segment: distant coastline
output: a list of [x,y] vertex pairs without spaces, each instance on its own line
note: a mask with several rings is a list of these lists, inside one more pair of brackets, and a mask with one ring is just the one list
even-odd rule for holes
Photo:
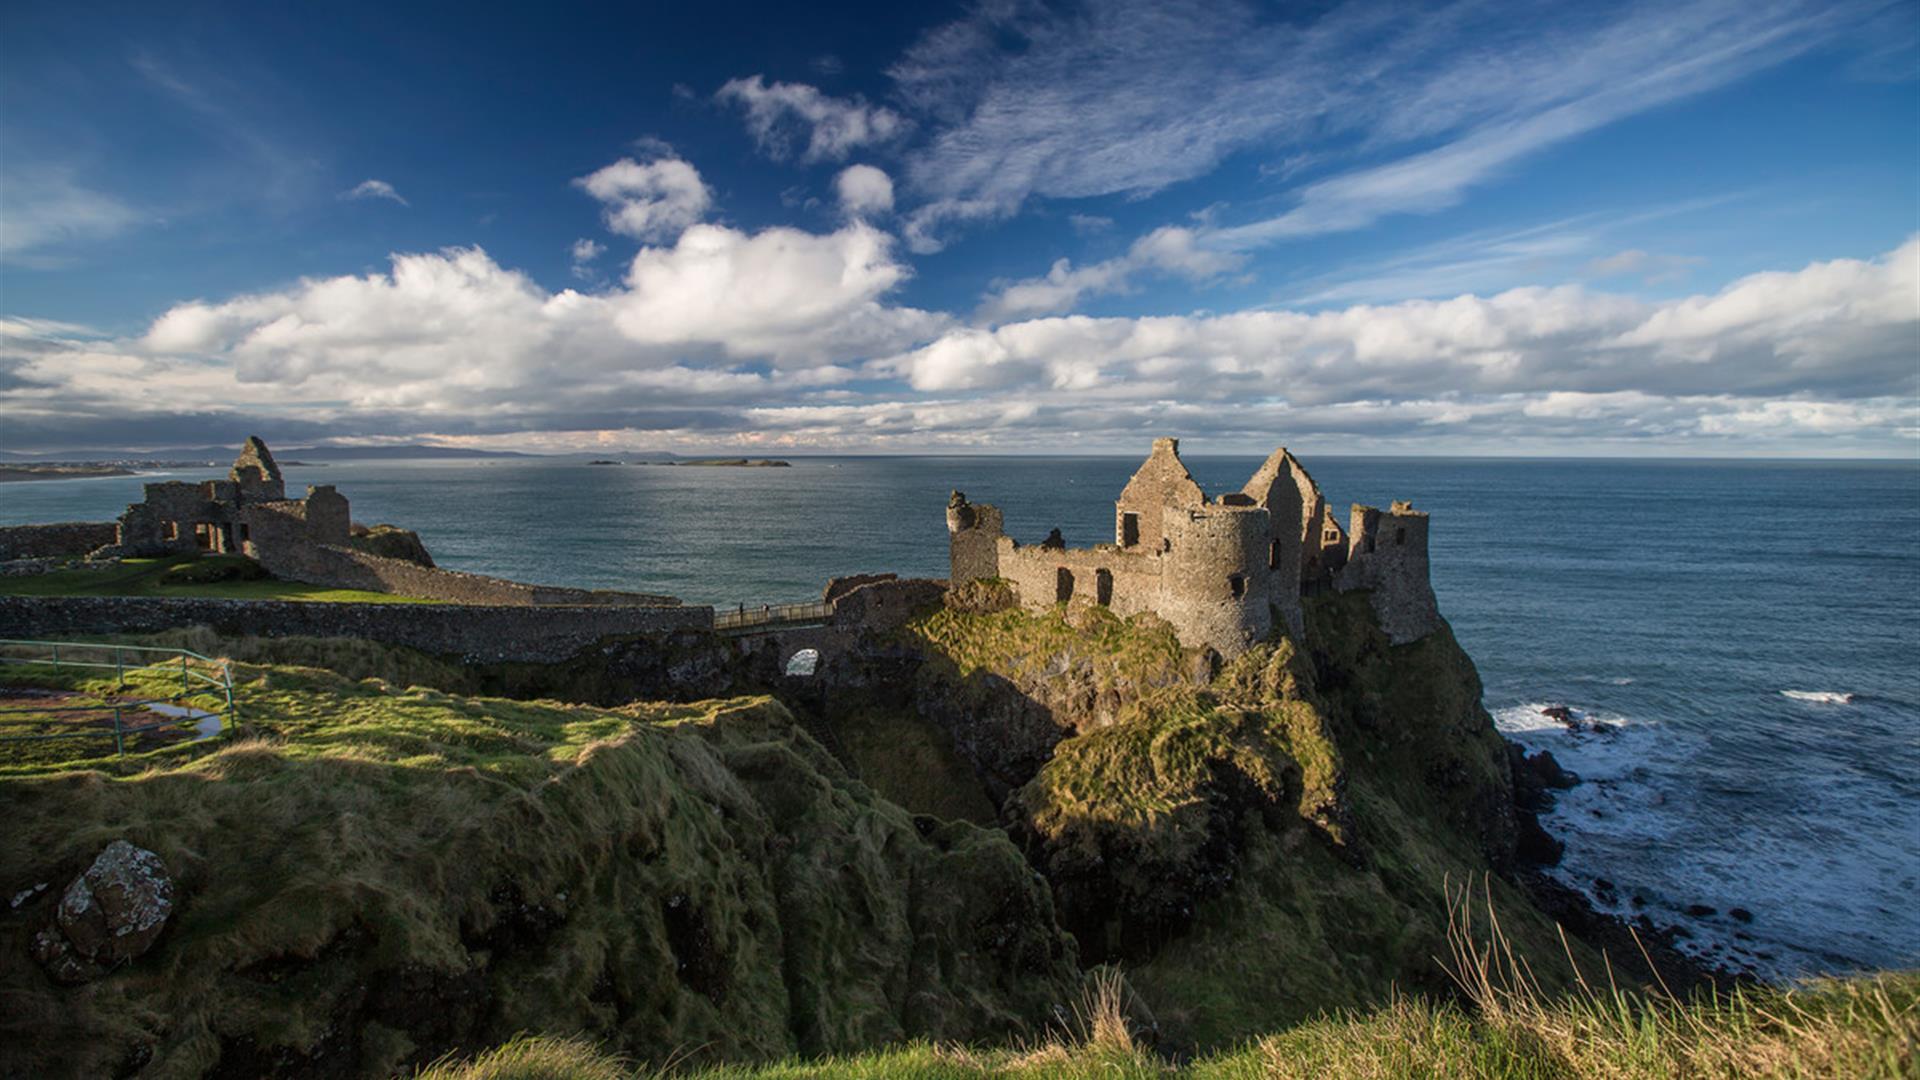
[[[636,465],[714,467],[791,467],[790,461],[774,459],[720,458],[702,459],[631,462]],[[630,464],[626,462],[606,459],[597,459],[586,463],[592,466],[613,466]]]
[[63,464],[0,464],[0,483],[9,483],[51,480],[106,477],[134,475],[134,469],[116,465]]

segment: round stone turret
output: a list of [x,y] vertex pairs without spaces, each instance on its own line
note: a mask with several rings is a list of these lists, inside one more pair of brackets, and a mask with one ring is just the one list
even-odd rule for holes
[[1160,602],[1155,609],[1174,626],[1182,641],[1206,643],[1225,656],[1235,655],[1268,633],[1272,625],[1267,552],[1270,540],[1270,518],[1265,509],[1236,499],[1236,504],[1209,503],[1198,507],[1167,507],[1162,520],[1164,552]]

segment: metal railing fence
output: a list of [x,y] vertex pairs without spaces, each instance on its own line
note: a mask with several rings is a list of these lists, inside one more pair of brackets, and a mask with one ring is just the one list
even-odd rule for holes
[[[181,720],[219,716],[225,733],[238,729],[238,713],[229,663],[183,649],[150,646],[15,639],[0,639],[0,664],[114,670],[116,689],[128,686],[128,675],[154,674],[170,682],[177,674],[180,692],[167,697],[124,699],[113,697],[98,704],[56,706],[0,705],[0,742],[112,736],[117,754],[125,755],[125,737],[180,724]],[[76,727],[73,731],[15,734],[7,732],[6,727],[45,722],[44,718],[58,714],[112,712],[112,728]],[[211,693],[219,704],[219,712],[182,703]],[[156,720],[135,724],[126,723],[128,713],[158,716]],[[184,710],[178,715],[167,715],[166,709]]]
[[809,602],[750,606],[740,605],[732,609],[721,608],[715,612],[714,625],[715,631],[744,630],[773,626],[822,622],[829,620],[833,613],[833,604],[824,602]]

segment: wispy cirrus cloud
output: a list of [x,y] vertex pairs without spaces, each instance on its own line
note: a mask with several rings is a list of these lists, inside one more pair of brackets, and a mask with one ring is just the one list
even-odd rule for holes
[[121,199],[79,183],[70,169],[44,167],[40,168],[8,168],[0,179],[0,188],[4,189],[4,213],[0,213],[0,262],[40,268],[70,264],[80,246],[113,236],[143,221],[143,215]]
[[982,321],[998,322],[1070,311],[1084,295],[1128,291],[1138,276],[1150,273],[1172,274],[1194,281],[1207,281],[1237,269],[1246,261],[1238,254],[1206,250],[1198,245],[1193,229],[1166,225],[1136,240],[1125,254],[1076,268],[1068,259],[1058,259],[1045,276],[998,284],[986,294],[977,314]]
[[347,200],[381,199],[394,202],[404,207],[411,204],[395,188],[392,184],[384,180],[369,178],[350,189],[341,193],[340,198]]
[[909,153],[906,178],[924,203],[909,216],[907,236],[917,251],[937,251],[953,223],[1009,216],[1030,199],[1147,194],[1209,173],[1235,153],[1295,161],[1305,152],[1321,175],[1294,190],[1289,210],[1213,230],[1209,246],[1240,252],[1288,238],[1363,228],[1387,215],[1444,209],[1531,154],[1634,114],[1722,85],[1833,39],[1889,4],[1879,0],[1823,5],[1799,0],[1691,0],[1594,9],[1535,3],[1494,12],[1472,3],[1433,4],[1412,12],[1377,4],[1343,4],[1319,14],[1284,17],[1241,4],[1136,1],[1092,6],[993,5],[928,34],[891,69],[902,97],[940,122],[929,142]]
[[715,95],[719,102],[743,108],[748,128],[761,150],[778,161],[793,156],[796,144],[800,144],[799,159],[805,163],[844,160],[850,152],[863,146],[887,142],[904,134],[911,125],[893,109],[869,104],[863,98],[835,98],[806,83],[768,82],[759,74],[726,82]]

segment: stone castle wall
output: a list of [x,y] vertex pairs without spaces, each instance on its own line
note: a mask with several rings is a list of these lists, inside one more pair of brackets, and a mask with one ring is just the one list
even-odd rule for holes
[[474,606],[390,603],[330,603],[286,601],[160,598],[0,596],[0,637],[58,638],[79,634],[149,633],[201,624],[229,636],[359,638],[477,662],[515,661],[547,663],[563,661],[607,637],[711,630],[714,610],[705,606],[659,607],[609,606],[579,607]]
[[948,523],[950,539],[950,581],[956,585],[973,580],[1001,576],[997,543],[1003,534],[1003,517],[998,508],[988,504],[968,504],[960,493],[955,492],[948,509]]
[[1349,558],[1335,582],[1340,591],[1367,590],[1380,625],[1395,645],[1411,642],[1435,631],[1443,624],[1431,586],[1428,547],[1430,518],[1405,503],[1395,503],[1388,512],[1356,504],[1351,508]]
[[278,578],[332,588],[354,589],[438,600],[458,604],[512,606],[572,605],[583,606],[666,607],[679,605],[678,599],[668,596],[535,585],[470,573],[428,567],[348,548],[283,539],[271,543],[247,546],[247,553]]
[[83,556],[95,549],[115,543],[117,527],[114,522],[66,522],[60,523],[0,527],[0,561],[60,556]]
[[1180,459],[1177,440],[1162,437],[1115,501],[1115,543],[1070,550],[1056,533],[1044,544],[1024,546],[1004,535],[1002,511],[954,492],[947,510],[952,584],[989,577],[1007,581],[1023,606],[1039,610],[1057,604],[1104,604],[1123,617],[1150,610],[1170,622],[1187,647],[1209,646],[1224,656],[1235,656],[1278,626],[1299,642],[1306,632],[1302,594],[1328,588],[1369,590],[1394,643],[1416,640],[1442,625],[1427,577],[1427,516],[1399,502],[1385,515],[1356,506],[1352,535],[1342,530],[1306,468],[1284,448],[1273,452],[1242,489],[1209,501]]
[[1037,610],[1062,601],[1074,604],[1090,603],[1109,607],[1121,617],[1155,609],[1160,596],[1161,554],[1140,549],[1123,550],[1110,543],[1082,549],[1021,545],[1004,536],[997,541],[999,576],[1013,584],[1023,605]]

